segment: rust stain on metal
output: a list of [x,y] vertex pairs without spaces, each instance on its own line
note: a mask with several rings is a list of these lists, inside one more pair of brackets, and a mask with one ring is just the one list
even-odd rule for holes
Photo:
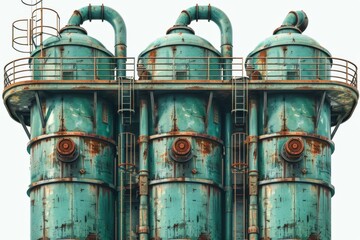
[[261,65],[266,66],[267,51],[265,50],[264,50],[260,52],[259,55],[258,64]]
[[314,233],[313,233],[309,236],[308,240],[320,240],[320,236],[318,234]]
[[308,145],[309,147],[310,145],[310,150],[312,154],[317,155],[322,153],[323,149],[324,146],[322,142],[311,140],[313,139],[307,139],[306,141]]
[[93,233],[89,233],[89,234],[86,238],[85,240],[97,240],[101,238],[98,238],[97,234]]
[[156,63],[157,50],[156,52],[156,50],[152,50],[149,54],[149,57],[148,64],[150,64],[152,69],[152,74],[154,74],[156,66],[155,62]]
[[95,141],[91,139],[84,139],[84,143],[88,148],[88,150],[91,156],[97,155],[102,151],[104,147],[102,143],[100,142]]
[[213,151],[213,146],[212,142],[201,139],[196,139],[196,141],[200,148],[201,154],[206,155],[211,154]]
[[198,239],[199,240],[210,240],[211,239],[209,235],[206,233],[201,233]]

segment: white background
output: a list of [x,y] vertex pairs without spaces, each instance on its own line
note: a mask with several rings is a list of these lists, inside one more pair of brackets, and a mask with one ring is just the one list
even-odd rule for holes
[[[61,15],[61,26],[64,26],[74,10],[89,5],[104,4],[115,9],[122,15],[127,27],[128,57],[135,57],[155,39],[164,35],[167,29],[173,25],[180,12],[196,4],[203,5],[211,4],[223,10],[231,20],[233,28],[234,57],[246,57],[255,47],[260,42],[271,35],[274,29],[280,26],[287,13],[292,10],[303,10],[308,14],[309,24],[304,34],[312,37],[331,52],[333,56],[349,60],[360,66],[360,55],[359,12],[355,0],[317,1],[306,0],[296,1],[284,0],[262,1],[258,0],[246,1],[235,0],[209,1],[193,1],[155,0],[151,1],[127,0],[106,0],[102,1],[64,0],[59,1],[45,0],[43,6],[55,9]],[[25,240],[30,238],[30,203],[26,191],[30,182],[29,169],[29,156],[26,150],[28,139],[20,124],[10,118],[3,104],[0,104],[1,119],[0,130],[1,151],[0,196],[0,239],[8,239]],[[360,127],[360,111],[358,108],[349,120],[341,125],[334,139],[337,148],[332,156],[332,183],[336,188],[336,193],[332,200],[332,239],[338,240],[345,239],[358,239],[360,207],[357,180],[359,175],[360,161],[359,155],[360,147],[359,141]],[[16,20],[30,17],[31,8],[22,4],[20,0],[12,0],[2,4],[0,48],[0,65],[1,69],[7,63],[21,57],[27,57],[27,54],[20,54],[11,48],[11,24]],[[82,25],[87,29],[89,34],[103,43],[113,53],[114,37],[113,31],[108,23],[92,21]],[[197,34],[208,40],[218,49],[220,48],[220,35],[216,24],[205,21],[191,23],[191,26]]]

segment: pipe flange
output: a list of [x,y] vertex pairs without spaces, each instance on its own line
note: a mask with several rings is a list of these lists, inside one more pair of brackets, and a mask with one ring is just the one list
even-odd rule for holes
[[295,138],[291,138],[284,143],[281,155],[286,161],[294,163],[294,162],[298,162],[302,160],[304,151],[304,143],[302,139],[297,137]]
[[192,157],[192,150],[190,141],[185,138],[178,138],[176,139],[175,139],[172,145],[170,152],[170,157],[175,161],[181,162],[185,162],[189,161]]
[[63,139],[59,140],[56,147],[58,161],[59,160],[67,163],[75,161],[78,158],[79,154],[75,143],[72,139],[68,138],[61,138]]

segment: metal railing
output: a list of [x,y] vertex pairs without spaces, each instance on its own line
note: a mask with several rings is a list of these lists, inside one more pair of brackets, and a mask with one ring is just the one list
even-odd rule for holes
[[117,81],[118,77],[116,72],[122,71],[126,72],[126,76],[120,76],[123,77],[135,79],[135,58],[126,58],[126,61],[124,69],[116,69],[116,60],[125,58],[108,57],[102,57],[60,58],[44,57],[42,58],[21,58],[7,64],[4,69],[4,86],[6,87],[12,84],[24,81],[49,80],[112,80]]
[[286,57],[288,58],[280,57],[270,57],[266,58],[248,58],[245,64],[246,72],[250,79],[251,80],[323,80],[340,81],[352,86],[357,87],[357,66],[352,62],[339,58],[318,57],[316,58],[310,57],[294,58]]
[[[225,80],[229,80],[234,77],[242,77],[244,74],[244,69],[243,58],[233,57],[234,58],[214,57],[189,57],[173,58],[157,57],[155,58],[141,58],[138,60],[137,71],[140,80]],[[229,64],[233,71],[222,71],[225,69],[229,69]]]
[[[137,66],[137,74],[140,80],[217,80],[240,79],[248,76],[250,80],[294,80],[329,80],[342,82],[353,87],[357,87],[357,69],[356,65],[349,61],[338,58],[248,58],[244,64],[243,58],[220,58],[201,57],[197,58],[139,58]],[[116,71],[116,61],[121,58],[112,57],[50,58],[45,57],[41,58],[24,58],[18,59],[7,64],[4,69],[4,86],[6,87],[17,82],[33,80],[117,80]],[[119,71],[124,70],[127,77],[135,79],[135,58],[126,58],[125,69],[118,69]],[[232,71],[223,71],[225,64],[231,64]]]

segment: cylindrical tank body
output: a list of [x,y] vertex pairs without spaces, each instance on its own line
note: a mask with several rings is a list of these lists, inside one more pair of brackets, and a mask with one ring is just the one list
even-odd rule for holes
[[[257,106],[258,116],[258,142],[259,190],[258,194],[259,214],[259,239],[318,239],[327,240],[331,239],[331,198],[334,190],[331,184],[331,155],[334,146],[330,138],[331,116],[330,104],[325,100],[322,105],[322,93],[306,92],[300,92],[294,93],[280,93],[263,94],[258,97]],[[274,35],[263,42],[249,55],[246,63],[248,72],[254,73],[253,79],[274,80],[308,80],[327,79],[331,63],[329,52],[309,37],[302,35],[298,27],[284,26],[275,31]]]
[[[175,93],[156,94],[154,98],[154,106],[150,106],[148,110],[151,115],[149,122],[149,221],[150,234],[148,238],[155,239],[222,239],[222,190],[222,164],[223,142],[221,138],[221,121],[218,103],[214,100],[208,108],[209,97],[203,94],[189,93]],[[165,37],[158,39],[139,55],[139,61],[151,75],[147,78],[159,80],[206,79],[208,62],[207,57],[218,63],[213,65],[213,79],[220,79],[220,54],[205,40],[194,35],[192,29],[185,27],[170,29]],[[169,76],[169,70],[175,74]]]
[[[31,184],[28,192],[31,200],[31,239],[114,239],[115,211],[114,162],[116,150],[116,144],[114,140],[114,134],[113,104],[102,96],[92,93],[64,94],[53,93],[40,95],[38,104],[34,104],[31,110],[31,140],[29,144],[29,150],[31,154]],[[86,36],[81,29],[72,27],[63,31],[60,38],[50,38],[44,45],[44,50],[33,52],[34,70],[34,79],[39,80],[69,79],[74,80],[85,79],[89,80],[94,79],[94,58],[99,56],[110,58],[105,60],[102,65],[106,72],[96,72],[100,79],[107,79],[110,75],[110,69],[114,66],[111,59],[112,55],[98,42]],[[38,68],[42,68],[44,75],[37,77],[41,72]],[[40,110],[45,118],[42,121]],[[71,66],[72,72],[67,68]]]

